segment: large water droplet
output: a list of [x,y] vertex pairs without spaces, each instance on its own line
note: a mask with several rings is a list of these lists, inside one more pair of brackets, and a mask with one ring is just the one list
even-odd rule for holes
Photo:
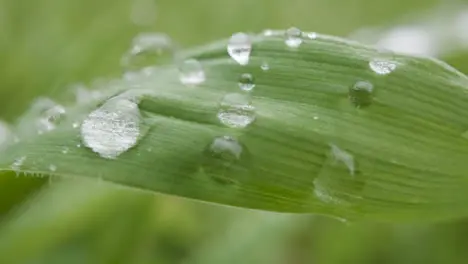
[[202,67],[201,63],[194,59],[189,59],[182,62],[182,63],[179,67],[179,77],[182,84],[190,86],[197,85],[198,85],[204,82],[206,78],[205,73]]
[[228,136],[216,137],[205,149],[203,152],[203,157],[202,168],[203,172],[217,182],[223,184],[232,184],[239,183],[243,177],[248,177],[250,165],[250,156],[246,148],[235,139]]
[[141,26],[149,26],[154,25],[157,15],[157,7],[155,1],[156,0],[134,0],[133,3],[131,11],[131,19],[134,24]]
[[236,93],[231,93],[224,96],[220,104],[220,109],[217,116],[220,121],[225,125],[229,127],[238,128],[244,128],[251,124],[255,119],[255,109],[252,105],[250,99],[247,95]]
[[81,128],[81,133],[83,144],[104,158],[114,159],[132,147],[136,145],[140,135],[140,121],[141,117],[137,103],[127,99],[118,97],[111,99],[98,109],[90,113],[88,117],[83,122]]
[[239,86],[241,90],[246,91],[251,91],[255,86],[254,79],[252,75],[253,74],[245,73],[241,75],[239,79]]
[[165,34],[159,33],[143,33],[136,36],[133,40],[131,49],[122,57],[122,66],[128,71],[135,71],[162,63],[172,61],[174,58],[175,49],[171,38]]
[[297,48],[301,45],[303,41],[302,37],[302,33],[300,29],[293,27],[286,30],[285,35],[285,42],[288,47],[293,48]]
[[349,88],[349,98],[352,104],[353,104],[357,107],[363,107],[368,106],[372,104],[373,98],[374,87],[372,83],[365,81],[359,81]]
[[369,62],[369,66],[373,72],[374,71],[376,74],[381,75],[387,75],[391,73],[397,68],[397,64],[394,62],[389,60],[383,59],[374,59]]
[[241,65],[246,65],[249,63],[251,50],[252,50],[252,43],[249,35],[248,35],[244,33],[236,33],[231,36],[227,46],[227,51],[231,58]]

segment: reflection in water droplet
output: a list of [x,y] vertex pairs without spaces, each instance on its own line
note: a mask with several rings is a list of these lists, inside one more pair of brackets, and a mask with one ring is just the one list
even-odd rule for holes
[[371,105],[373,100],[373,96],[374,88],[372,84],[372,83],[365,81],[359,81],[349,88],[349,98],[352,104],[353,104],[357,107],[363,107]]
[[269,69],[270,68],[268,63],[264,62],[263,64],[262,62],[261,69],[264,71],[268,71]]
[[236,33],[231,36],[227,46],[227,51],[231,58],[241,65],[246,65],[249,63],[251,50],[252,50],[252,43],[249,35],[248,35],[244,33]]
[[140,134],[140,112],[136,103],[126,99],[120,98],[114,98],[107,101],[103,106],[89,114],[89,115],[83,122],[81,129],[81,134],[84,145],[100,155],[102,158],[114,159],[132,147],[136,145]]
[[239,81],[239,86],[241,90],[246,91],[251,91],[255,86],[254,79],[252,75],[248,73],[245,73],[241,75]]
[[293,48],[298,48],[302,43],[303,42],[302,37],[302,33],[300,29],[293,27],[291,28],[289,28],[285,33],[285,42],[288,47]]
[[126,71],[135,71],[164,62],[171,61],[174,59],[175,48],[170,37],[162,33],[143,33],[136,36],[133,40],[131,49],[123,56],[121,62]]
[[320,172],[314,180],[314,193],[318,199],[326,203],[330,203],[339,204],[343,206],[350,206],[357,200],[362,199],[362,191],[366,181],[364,175],[358,171],[355,157],[350,153],[340,148],[336,144],[331,144],[327,159],[324,162]]
[[21,156],[23,157],[20,157],[16,159],[15,160],[11,165],[11,169],[15,171],[19,171],[21,168],[21,167],[26,159],[26,156]]
[[251,124],[255,119],[255,109],[252,105],[248,96],[242,94],[236,93],[232,93],[226,95],[222,100],[220,104],[220,108],[217,116],[220,121],[225,125],[229,127],[236,128],[244,128]]
[[49,170],[52,172],[54,172],[58,169],[57,168],[54,164],[50,164],[49,166]]
[[139,26],[150,26],[154,24],[156,20],[157,11],[157,7],[155,1],[156,0],[133,0],[133,3],[131,11],[131,19],[133,23]]
[[391,73],[397,68],[397,64],[395,62],[387,60],[379,59],[374,59],[369,62],[369,66],[373,72],[374,71],[376,74],[381,75],[387,75]]
[[248,177],[248,171],[250,167],[250,156],[246,149],[234,138],[227,136],[215,138],[205,149],[203,152],[203,159],[202,166],[203,172],[217,182],[223,184],[234,184],[239,182],[242,177]]
[[331,145],[331,151],[332,155],[337,162],[342,162],[348,168],[350,176],[354,176],[355,174],[355,166],[354,159],[353,155],[352,155],[336,146],[337,145]]
[[190,86],[194,85],[198,85],[204,82],[205,80],[205,73],[202,67],[201,63],[194,59],[190,59],[185,61],[180,65],[179,70],[179,77],[182,84]]

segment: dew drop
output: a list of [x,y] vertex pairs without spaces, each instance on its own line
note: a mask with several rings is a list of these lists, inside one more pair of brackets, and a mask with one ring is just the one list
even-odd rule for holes
[[88,117],[83,122],[81,128],[81,136],[84,145],[100,155],[102,158],[114,159],[132,147],[136,145],[140,134],[140,113],[137,103],[127,99],[117,97],[109,100],[102,106],[98,109],[90,113]]
[[263,62],[261,66],[261,69],[264,71],[268,71],[270,68],[269,64],[265,62]]
[[198,85],[204,82],[206,78],[205,73],[202,67],[201,63],[194,59],[188,59],[183,62],[179,67],[179,77],[182,84],[189,86]]
[[25,160],[26,160],[26,156],[21,156],[23,157],[20,157],[16,159],[15,160],[11,165],[11,169],[15,171],[19,171],[20,170],[22,165],[23,165]]
[[253,123],[255,119],[255,109],[252,105],[248,96],[243,94],[235,93],[230,93],[223,97],[220,104],[220,108],[217,116],[221,123],[229,127],[236,128],[244,128]]
[[314,40],[318,38],[318,34],[315,32],[309,32],[307,35],[308,38],[312,40]]
[[374,59],[369,62],[369,66],[372,71],[379,75],[387,75],[391,73],[397,68],[397,64],[394,62],[389,60],[379,59]]
[[298,48],[302,43],[303,42],[302,37],[302,33],[300,29],[293,27],[286,30],[285,35],[285,42],[288,47],[293,48]]
[[78,122],[74,122],[72,125],[73,128],[78,128],[79,127],[79,123]]
[[202,166],[203,172],[217,182],[223,184],[232,184],[239,183],[242,179],[242,177],[248,177],[250,165],[250,156],[246,148],[235,139],[229,136],[223,136],[221,137],[217,137],[204,149]]
[[50,164],[49,166],[49,170],[52,172],[54,172],[58,169],[57,168],[54,164]]
[[81,148],[81,144],[77,144],[77,146],[76,144],[77,148]]
[[331,151],[332,155],[337,162],[342,162],[348,169],[350,175],[353,176],[355,175],[355,169],[354,156],[349,153],[332,144],[331,147]]
[[372,83],[365,81],[359,81],[349,88],[349,98],[351,103],[357,107],[363,107],[368,106],[372,104],[373,98],[374,87]]
[[175,51],[174,45],[170,37],[162,33],[143,33],[136,36],[133,40],[131,49],[122,57],[121,65],[127,71],[135,71],[173,60]]
[[34,133],[39,134],[43,134],[50,131],[54,130],[58,124],[64,120],[66,116],[66,109],[52,100],[44,97],[45,98],[39,98],[34,101],[28,110],[19,120],[17,128],[20,136],[29,136]]
[[69,148],[68,147],[64,147],[62,150],[63,155],[64,154],[68,154],[69,150]]
[[255,86],[254,79],[252,75],[248,73],[245,73],[241,75],[239,81],[239,86],[241,90],[246,91],[251,91]]
[[246,65],[249,63],[251,50],[252,50],[252,43],[249,35],[241,32],[240,33],[236,33],[232,35],[228,43],[227,47],[227,51],[231,58],[241,65]]

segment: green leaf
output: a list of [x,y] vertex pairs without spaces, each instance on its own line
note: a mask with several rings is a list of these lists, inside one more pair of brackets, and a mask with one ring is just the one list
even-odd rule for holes
[[[28,174],[50,174],[72,177],[90,177],[141,189],[240,207],[283,212],[328,214],[350,219],[374,219],[394,221],[450,219],[468,215],[467,203],[468,139],[462,136],[468,129],[468,118],[465,110],[468,100],[466,76],[440,61],[383,52],[338,38],[320,35],[315,39],[308,39],[297,49],[287,48],[282,36],[255,36],[249,65],[240,66],[227,55],[225,41],[186,51],[182,57],[198,59],[202,64],[207,78],[205,83],[196,87],[181,85],[176,65],[170,65],[145,71],[127,79],[115,80],[103,86],[104,96],[102,100],[69,107],[67,120],[62,120],[57,129],[42,135],[26,136],[18,143],[9,147],[0,158],[0,167],[9,171],[15,160],[23,160],[18,171]],[[134,97],[138,101],[140,114],[131,116],[141,118],[140,137],[137,144],[114,159],[104,158],[83,145],[79,129],[73,128],[72,123],[82,119],[114,95]],[[229,93],[240,93],[238,81],[242,73],[253,74],[256,86],[251,93],[256,120],[246,128],[229,128],[220,123],[217,116],[222,98]],[[394,63],[397,69],[386,75],[379,75],[370,69],[369,62],[376,59]],[[208,149],[217,139],[222,141],[223,147],[237,151],[235,156],[215,155]],[[372,84],[371,93],[353,87],[359,81]],[[265,62],[269,65],[269,70],[260,69]]]

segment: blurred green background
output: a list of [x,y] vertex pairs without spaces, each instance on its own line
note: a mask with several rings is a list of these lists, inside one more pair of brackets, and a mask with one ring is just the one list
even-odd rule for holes
[[[48,179],[20,176],[4,172],[0,176],[0,263],[97,263],[163,263],[253,263],[257,264],[344,263],[468,263],[468,221],[433,224],[416,224],[362,223],[349,220],[309,215],[286,215],[220,206],[168,196],[147,193],[98,182],[74,179],[54,180],[50,184]],[[269,0],[87,0],[77,1],[55,0],[0,0],[0,118],[12,122],[27,108],[31,101],[41,95],[49,96],[55,99],[66,98],[68,86],[75,83],[91,84],[95,79],[120,77],[122,70],[118,62],[136,33],[154,31],[167,33],[183,47],[187,48],[230,36],[234,31],[259,32],[267,28],[281,29],[296,26],[305,30],[342,36],[354,36],[364,28],[372,28],[380,34],[401,25],[422,25],[440,44],[435,55],[464,71],[468,70],[468,46],[462,41],[467,37],[452,29],[458,27],[468,29],[468,20],[461,19],[468,6],[457,0]],[[441,38],[458,40],[440,42]]]

